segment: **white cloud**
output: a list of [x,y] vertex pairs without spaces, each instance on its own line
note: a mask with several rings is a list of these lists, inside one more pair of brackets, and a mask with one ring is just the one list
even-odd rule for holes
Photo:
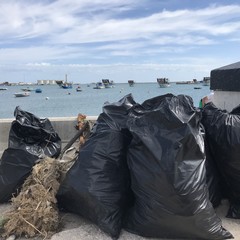
[[[103,66],[112,66],[113,72],[117,69],[126,69],[128,65],[134,70],[145,69],[146,72],[155,71],[161,67],[175,73],[179,68],[191,71],[209,71],[213,67],[224,65],[228,60],[233,61],[238,57],[233,55],[226,57],[221,61],[219,59],[221,52],[216,50],[219,44],[223,50],[223,44],[233,41],[239,41],[240,21],[240,5],[228,5],[224,6],[214,5],[199,9],[157,10],[143,14],[139,14],[140,9],[143,13],[148,5],[148,1],[128,0],[77,0],[40,1],[15,0],[1,1],[0,16],[0,63],[3,67],[1,69],[5,71],[11,66],[19,71],[21,68],[25,70],[53,69],[54,73],[63,66],[71,71],[84,68],[91,72],[97,69],[111,69]],[[199,56],[193,61],[192,56]],[[147,67],[148,63],[155,68]],[[185,60],[185,65],[179,64]],[[225,55],[230,54],[229,50]],[[115,65],[122,62],[122,65]],[[207,59],[212,59],[211,63]]]

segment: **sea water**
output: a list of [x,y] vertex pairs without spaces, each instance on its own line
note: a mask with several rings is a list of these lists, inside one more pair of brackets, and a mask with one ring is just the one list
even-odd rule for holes
[[[80,84],[82,91],[77,93],[76,89],[77,85],[73,85],[73,89],[64,89],[56,85],[29,86],[34,89],[41,88],[43,93],[35,93],[35,91],[31,91],[29,97],[15,97],[14,93],[23,91],[21,89],[27,86],[7,86],[7,90],[0,91],[0,118],[14,118],[14,109],[19,105],[22,110],[30,112],[37,116],[42,118],[51,117],[67,117],[76,116],[80,113],[90,116],[97,116],[102,112],[102,108],[105,102],[113,103],[118,101],[130,92],[137,103],[141,103],[148,99],[169,93],[176,95],[180,94],[184,94],[192,97],[195,106],[198,107],[200,99],[210,93],[210,89],[209,86],[203,86],[200,84],[181,84],[171,83],[171,86],[167,88],[160,88],[157,83],[137,83],[131,88],[127,83],[115,83],[114,88],[94,89],[94,84],[89,85],[85,84]],[[197,87],[200,89],[195,89]]]

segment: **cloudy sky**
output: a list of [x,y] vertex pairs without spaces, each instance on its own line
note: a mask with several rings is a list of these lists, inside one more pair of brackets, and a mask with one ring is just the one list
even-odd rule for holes
[[8,81],[13,82],[35,82],[39,79],[64,79],[65,73],[73,83],[86,83],[99,81],[103,78],[108,78],[117,82],[127,82],[130,78],[138,82],[155,82],[157,77],[167,77],[172,81],[191,80],[195,78],[200,80],[205,76],[209,76],[211,70],[220,67],[239,61],[240,43],[240,3],[236,0],[220,0],[216,1],[200,0],[81,0],[0,0],[0,82]]

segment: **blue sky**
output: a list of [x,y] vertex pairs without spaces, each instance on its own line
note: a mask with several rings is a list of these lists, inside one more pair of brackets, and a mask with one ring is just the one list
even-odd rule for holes
[[230,0],[220,1],[198,0],[58,0],[54,1],[46,0],[0,0],[0,82],[35,82],[39,79],[64,79],[65,73],[73,83],[87,83],[99,81],[103,78],[107,78],[116,82],[127,82],[130,78],[138,82],[155,82],[158,77],[167,77],[172,81],[191,80],[195,78],[200,80],[205,76],[209,76],[211,70],[220,67],[239,61],[240,43],[240,2]]

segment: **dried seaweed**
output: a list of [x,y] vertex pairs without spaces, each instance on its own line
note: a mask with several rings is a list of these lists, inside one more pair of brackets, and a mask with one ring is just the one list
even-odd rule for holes
[[60,185],[60,175],[59,168],[60,164],[57,160],[47,157],[41,161],[33,167],[32,174],[27,178],[22,187],[20,194],[16,197],[12,198],[12,203],[13,209],[5,216],[10,219],[7,222],[4,226],[4,235],[7,236],[14,234],[17,236],[23,236],[32,237],[37,235],[41,235],[45,238],[50,236],[57,231],[59,225],[60,219],[59,214],[56,203],[57,203],[56,194]]

